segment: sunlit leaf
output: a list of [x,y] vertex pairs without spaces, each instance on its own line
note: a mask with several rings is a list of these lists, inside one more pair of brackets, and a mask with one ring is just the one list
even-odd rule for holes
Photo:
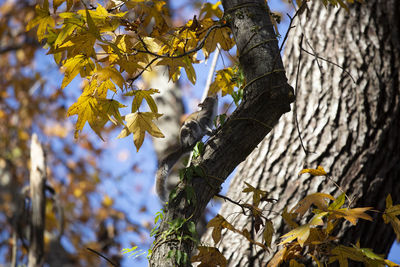
[[117,138],[123,138],[127,136],[131,133],[133,134],[134,143],[138,151],[142,144],[144,140],[145,134],[147,132],[154,137],[159,138],[164,138],[164,136],[158,127],[154,124],[153,120],[161,116],[161,114],[150,112],[138,112],[136,113],[131,113],[125,116],[126,123],[126,127],[121,131]]
[[36,17],[27,24],[26,29],[28,31],[37,25],[38,25],[37,35],[38,37],[39,43],[45,36],[45,34],[49,26],[54,28],[55,26],[55,21],[51,15],[49,9],[49,4],[48,0],[44,0],[42,8],[38,3],[35,8],[36,13]]
[[322,166],[318,166],[317,169],[304,169],[300,171],[299,175],[306,173],[309,173],[314,176],[323,176],[327,175],[327,174],[323,167]]

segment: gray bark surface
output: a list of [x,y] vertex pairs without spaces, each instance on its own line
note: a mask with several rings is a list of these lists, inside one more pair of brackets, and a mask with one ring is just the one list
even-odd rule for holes
[[44,240],[45,218],[45,194],[46,172],[45,154],[36,134],[32,134],[31,149],[30,153],[31,161],[30,186],[30,192],[32,209],[32,213],[30,234],[28,260],[28,267],[38,267],[43,266],[44,258]]
[[[238,169],[229,189],[228,196],[233,199],[251,203],[250,195],[241,193],[245,181],[254,186],[269,192],[269,197],[277,199],[278,203],[265,205],[266,216],[272,219],[277,233],[274,239],[276,244],[280,242],[277,237],[288,231],[279,215],[285,206],[291,207],[308,194],[316,192],[329,193],[337,197],[341,193],[335,185],[324,177],[313,177],[307,174],[297,175],[302,168],[315,168],[321,164],[334,181],[341,186],[353,200],[352,207],[372,206],[383,212],[386,196],[391,193],[394,203],[399,203],[400,182],[400,112],[399,98],[400,32],[399,28],[400,8],[396,0],[369,0],[362,4],[351,5],[349,13],[337,8],[324,8],[318,0],[309,3],[310,11],[301,15],[300,20],[296,20],[285,49],[285,66],[289,79],[294,87],[300,49],[300,35],[304,33],[303,48],[340,65],[354,77],[355,82],[340,68],[321,60],[302,52],[302,59],[300,63],[299,86],[295,103],[302,137],[306,148],[314,153],[305,154],[301,147],[292,112],[285,115],[274,129]],[[338,235],[342,244],[348,245],[355,244],[359,238],[362,247],[372,248],[375,253],[387,254],[395,237],[390,226],[384,224],[380,213],[368,213],[374,217],[374,222],[361,221],[351,229],[348,224],[343,225]],[[230,266],[265,266],[277,248],[273,246],[272,253],[265,253],[237,234],[227,232],[223,235],[222,243],[217,246],[227,258]],[[241,209],[227,202],[223,205],[220,213],[238,228],[253,229],[253,224],[247,217],[236,215]],[[202,239],[209,244],[214,244],[209,233]]]

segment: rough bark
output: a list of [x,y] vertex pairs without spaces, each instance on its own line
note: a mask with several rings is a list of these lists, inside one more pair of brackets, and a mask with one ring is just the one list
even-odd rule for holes
[[[244,70],[244,74],[248,83],[242,103],[225,123],[207,143],[202,157],[192,162],[205,172],[206,177],[193,177],[188,184],[193,188],[196,200],[195,205],[193,201],[189,202],[183,185],[178,186],[176,198],[169,202],[159,230],[163,232],[168,230],[170,222],[177,218],[187,219],[196,223],[213,195],[218,192],[222,183],[235,167],[247,157],[277,122],[281,115],[291,109],[289,105],[293,98],[292,88],[288,85],[279,53],[278,43],[268,13],[264,0],[250,1],[223,1],[225,13],[229,14],[231,27],[238,49],[242,55],[239,60]],[[151,266],[175,266],[175,257],[167,258],[168,252],[172,250],[178,250],[190,255],[194,243],[190,239],[178,240],[176,235],[172,234],[165,239],[160,234],[156,238],[155,244],[150,262]],[[178,235],[182,234],[187,224],[185,224]]]
[[[317,0],[309,4],[310,11],[302,15],[300,21],[296,20],[285,50],[286,68],[290,81],[294,85],[300,50],[299,46],[301,33],[304,33],[303,48],[340,65],[354,77],[355,83],[342,69],[321,60],[302,52],[302,59],[300,63],[299,86],[296,98],[297,114],[302,137],[307,149],[314,152],[306,155],[302,149],[292,113],[286,115],[268,136],[238,169],[229,189],[228,197],[245,202],[251,202],[248,195],[241,193],[245,181],[269,192],[271,198],[279,199],[276,204],[265,206],[267,217],[272,218],[278,237],[286,231],[279,214],[285,206],[291,207],[307,194],[318,192],[330,193],[336,196],[341,193],[335,185],[324,177],[298,176],[298,171],[305,167],[315,167],[322,165],[351,198],[356,198],[352,205],[357,207],[372,206],[379,210],[384,210],[386,196],[391,193],[395,204],[400,202],[400,185],[397,181],[400,176],[400,114],[399,95],[400,35],[399,26],[400,8],[396,0],[369,0],[362,4],[351,5],[349,13],[337,8],[324,8]],[[338,235],[341,243],[348,245],[356,243],[359,238],[362,247],[372,248],[375,252],[387,255],[395,237],[391,227],[384,224],[379,213],[372,213],[375,222],[360,221],[356,227],[350,228],[347,224],[342,226]],[[236,234],[226,232],[219,247],[229,261],[229,266],[264,266],[277,248],[273,246],[272,253],[264,253]],[[229,203],[224,203],[220,213],[238,228],[246,227],[252,229],[253,223],[243,216],[229,216],[241,210]],[[209,234],[203,241],[213,244]]]

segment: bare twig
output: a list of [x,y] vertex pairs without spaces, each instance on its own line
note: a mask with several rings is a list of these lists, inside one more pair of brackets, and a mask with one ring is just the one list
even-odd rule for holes
[[99,256],[104,259],[108,262],[113,266],[119,267],[120,265],[115,263],[99,252],[98,252],[95,250],[88,247],[86,247],[86,249]]
[[301,50],[310,55],[327,62],[328,63],[329,63],[339,68],[351,78],[354,83],[356,83],[356,82],[352,75],[341,66],[334,62],[327,59],[323,58],[320,56],[316,54],[314,54],[308,51],[301,47]]
[[[307,151],[304,145],[299,126],[297,115],[297,103],[295,100],[294,104],[294,108],[293,112],[295,120],[295,122],[298,134],[301,144],[302,148],[306,155],[311,152]],[[301,50],[302,52],[302,44],[304,35],[302,33],[299,47],[300,45],[300,52],[298,60],[297,72],[296,74],[295,93],[295,97],[297,98],[298,87],[298,83],[300,68],[301,59],[302,55]]]

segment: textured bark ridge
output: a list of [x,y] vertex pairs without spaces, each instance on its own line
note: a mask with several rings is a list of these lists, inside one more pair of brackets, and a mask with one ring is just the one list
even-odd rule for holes
[[[354,198],[353,207],[372,206],[380,210],[384,209],[386,196],[391,192],[394,203],[399,203],[400,182],[400,132],[399,95],[400,35],[399,26],[400,8],[396,0],[368,0],[363,5],[357,4],[351,5],[349,14],[339,9],[323,7],[318,0],[309,4],[310,11],[302,15],[300,21],[296,20],[285,50],[285,66],[292,85],[294,86],[300,50],[299,46],[301,33],[304,33],[303,48],[308,51],[338,64],[351,74],[355,81],[340,68],[302,52],[302,59],[300,63],[299,87],[296,99],[297,115],[302,136],[307,150],[315,152],[306,155],[302,149],[294,121],[293,113],[287,113],[268,136],[238,169],[229,189],[228,197],[246,202],[251,202],[250,196],[241,192],[245,181],[269,192],[271,197],[279,200],[275,205],[268,204],[264,209],[273,211],[268,215],[280,235],[286,230],[278,213],[286,206],[290,208],[308,193],[323,192],[337,196],[341,193],[333,184],[324,177],[298,176],[299,171],[305,167],[314,168],[321,164],[336,183],[346,190],[350,198]],[[380,214],[374,213],[375,222],[361,221],[355,229],[343,225],[339,235],[344,244],[355,244],[359,238],[362,246],[371,248],[377,253],[387,254],[395,237],[391,228],[383,223]],[[222,243],[219,247],[230,262],[229,266],[264,266],[274,253],[265,254],[253,245],[237,235],[228,231],[222,239]],[[228,216],[242,211],[226,201],[220,212],[240,229],[245,226],[249,229],[253,229],[252,224],[245,216]],[[209,234],[203,240],[213,245]]]

